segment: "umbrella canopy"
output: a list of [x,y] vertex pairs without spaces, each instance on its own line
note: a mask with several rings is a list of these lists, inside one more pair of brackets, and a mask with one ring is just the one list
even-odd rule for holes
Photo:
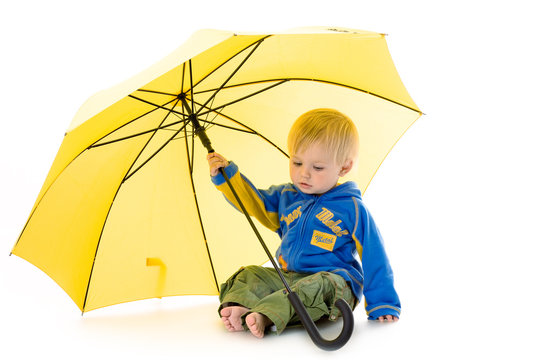
[[[276,34],[240,34],[227,31],[205,30],[196,33],[186,43],[160,62],[122,84],[94,95],[78,111],[68,130],[27,222],[12,252],[40,268],[60,285],[83,312],[118,303],[154,297],[195,294],[217,295],[219,287],[240,265],[265,263],[266,256],[240,213],[236,213],[218,194],[209,179],[204,147],[195,139],[194,122],[204,127],[215,149],[241,165],[244,172],[260,187],[289,181],[286,140],[291,123],[304,111],[324,107],[339,109],[354,120],[360,134],[360,154],[357,172],[349,177],[364,191],[391,148],[421,113],[403,86],[389,54],[384,35],[360,30],[328,28],[304,28]],[[260,229],[270,249],[277,248],[279,238],[268,230]]]

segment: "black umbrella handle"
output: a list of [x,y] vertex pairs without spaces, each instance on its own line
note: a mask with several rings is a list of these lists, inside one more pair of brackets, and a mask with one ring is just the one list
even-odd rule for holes
[[340,310],[343,318],[343,325],[341,333],[334,340],[327,340],[322,337],[316,326],[306,310],[304,305],[296,292],[292,292],[287,295],[289,300],[307,331],[313,342],[320,348],[324,350],[337,350],[347,343],[351,336],[354,328],[354,318],[353,313],[348,303],[344,300],[340,298],[335,302],[335,306]]

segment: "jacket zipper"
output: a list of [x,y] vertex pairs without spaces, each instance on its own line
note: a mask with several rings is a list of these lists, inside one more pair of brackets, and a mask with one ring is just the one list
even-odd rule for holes
[[298,238],[294,240],[296,243],[294,247],[294,251],[292,254],[290,263],[293,265],[293,269],[298,269],[297,261],[299,257],[298,255],[300,250],[303,246],[304,240],[304,236],[306,225],[310,219],[311,215],[319,201],[319,196],[310,204],[310,206],[305,213],[305,216],[302,216],[303,220],[301,226]]

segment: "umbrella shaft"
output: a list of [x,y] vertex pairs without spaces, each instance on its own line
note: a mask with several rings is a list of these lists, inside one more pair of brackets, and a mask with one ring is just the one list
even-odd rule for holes
[[[231,183],[229,178],[222,167],[220,170],[239,205],[247,220],[251,226],[260,243],[263,248],[276,271],[280,277],[288,294],[292,293],[292,291],[275,260],[266,245],[250,216]],[[215,151],[212,147],[211,142],[206,133],[204,127],[201,126],[197,118],[197,115],[193,113],[185,99],[182,99],[185,105],[188,109],[190,113],[189,118],[195,131],[195,133],[199,138],[204,146],[208,151],[208,153],[212,153]]]
[[203,127],[198,127],[200,128],[196,129],[196,134],[199,138],[201,141],[204,147],[207,149],[208,153],[213,153],[214,151],[213,146],[212,148],[211,142],[206,133]]
[[198,136],[201,141],[203,145],[208,151],[208,153],[214,152],[212,147],[211,142],[206,133],[204,127],[200,125],[197,116],[193,111],[186,100],[185,93],[178,97],[182,102],[183,106],[187,109],[189,115],[188,119],[191,123],[193,128],[195,131],[196,136]]
[[233,194],[246,218],[251,226],[261,245],[266,253],[273,266],[280,277],[288,294],[292,293],[292,291],[286,280],[279,267],[274,260],[273,256],[270,252],[256,227],[248,213],[244,205],[241,201],[239,197],[231,183],[229,178],[222,167],[220,170]]

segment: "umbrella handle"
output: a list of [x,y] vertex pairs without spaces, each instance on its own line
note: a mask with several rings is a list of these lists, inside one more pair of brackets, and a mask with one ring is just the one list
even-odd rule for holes
[[342,314],[343,320],[343,325],[341,333],[334,340],[327,340],[323,338],[313,321],[307,312],[304,305],[297,294],[294,292],[290,292],[287,296],[312,340],[318,347],[324,350],[337,350],[347,343],[352,334],[354,326],[354,319],[352,311],[348,303],[342,299],[338,299],[335,304]]

